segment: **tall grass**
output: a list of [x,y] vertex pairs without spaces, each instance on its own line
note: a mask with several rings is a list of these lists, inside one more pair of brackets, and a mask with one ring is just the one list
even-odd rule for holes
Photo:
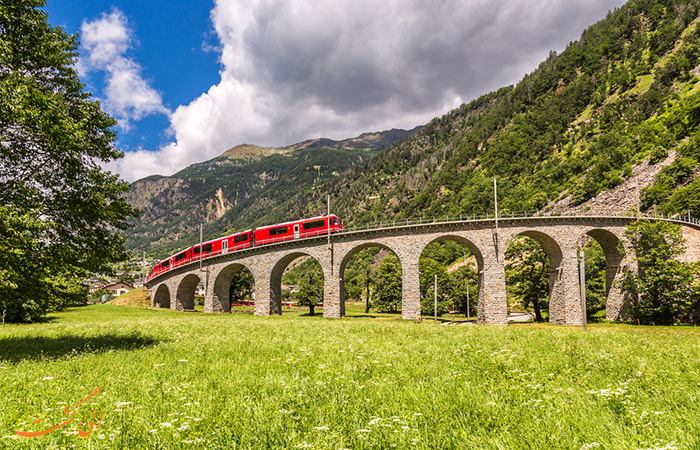
[[[294,315],[265,318],[242,314],[216,315],[149,310],[101,304],[56,314],[50,324],[10,325],[0,332],[0,448],[250,448],[381,449],[385,448],[598,449],[698,448],[700,444],[700,340],[695,328],[655,328],[593,325],[586,334],[576,328],[528,325],[501,327],[455,326],[360,318],[333,320]],[[103,390],[77,408],[75,421],[41,437],[19,437],[14,430],[43,431],[67,420],[65,406],[73,407],[98,386]],[[103,411],[103,423],[87,437],[78,436],[78,423],[84,432],[94,409],[96,420]]]

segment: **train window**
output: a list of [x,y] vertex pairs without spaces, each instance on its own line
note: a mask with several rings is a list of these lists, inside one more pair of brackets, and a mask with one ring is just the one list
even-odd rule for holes
[[333,224],[336,225],[340,225],[338,218],[334,217],[333,220]]
[[248,233],[246,233],[234,237],[234,243],[238,243],[243,242],[248,240]]
[[163,268],[164,269],[168,267],[170,263],[170,262],[171,261],[167,260],[163,262],[162,261],[161,268]]
[[210,253],[212,250],[212,244],[206,244],[202,246],[202,252],[205,253]]
[[311,229],[320,228],[325,226],[325,222],[323,218],[319,220],[311,221],[312,222],[307,222],[302,225],[303,230],[305,231]]
[[283,234],[287,233],[288,227],[286,226],[281,226],[283,227],[271,228],[269,231],[270,236],[280,235]]
[[194,255],[198,255],[200,252],[200,247],[198,246],[194,247],[193,246],[192,253]]
[[174,261],[177,262],[182,260],[186,258],[187,256],[187,252],[183,252],[175,256]]

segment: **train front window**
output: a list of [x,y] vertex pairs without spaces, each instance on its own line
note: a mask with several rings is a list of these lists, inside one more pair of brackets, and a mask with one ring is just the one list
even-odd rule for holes
[[340,225],[338,218],[334,217],[333,220],[333,224],[336,225]]

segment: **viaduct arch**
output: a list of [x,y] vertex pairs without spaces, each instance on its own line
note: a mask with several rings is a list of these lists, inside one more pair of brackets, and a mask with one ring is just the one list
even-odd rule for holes
[[[577,251],[590,239],[595,239],[604,251],[606,262],[607,320],[624,320],[629,318],[629,303],[614,283],[626,270],[636,270],[632,261],[618,249],[626,226],[636,219],[629,217],[587,217],[553,216],[499,219],[497,223],[492,219],[422,223],[411,223],[390,227],[340,233],[332,236],[330,246],[326,236],[288,241],[224,254],[205,260],[201,273],[198,262],[188,264],[156,277],[148,282],[152,306],[181,310],[193,308],[194,291],[201,280],[206,288],[204,312],[230,312],[229,291],[231,279],[243,267],[251,271],[255,281],[255,315],[264,316],[281,313],[281,280],[283,272],[290,262],[301,256],[311,256],[322,266],[324,280],[324,317],[342,317],[345,313],[345,305],[343,276],[348,262],[353,255],[364,248],[376,246],[388,249],[397,255],[402,269],[402,319],[420,319],[419,257],[430,243],[448,239],[457,241],[467,246],[477,260],[479,294],[477,309],[478,322],[491,325],[507,325],[507,312],[505,266],[505,252],[510,242],[518,236],[530,236],[542,245],[550,260],[550,323],[578,325],[583,321],[580,299]],[[679,221],[687,241],[686,260],[697,261],[700,257],[700,224]]]

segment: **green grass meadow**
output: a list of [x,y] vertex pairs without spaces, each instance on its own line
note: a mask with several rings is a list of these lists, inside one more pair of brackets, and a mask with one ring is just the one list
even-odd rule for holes
[[[360,314],[334,320],[288,312],[279,317],[258,317],[242,312],[227,314],[180,313],[106,304],[77,308],[51,316],[46,324],[8,325],[0,332],[0,448],[96,448],[345,449],[700,449],[700,334],[695,327],[669,328],[595,324],[585,334],[580,328],[527,324],[493,327],[469,325],[436,325],[431,321],[402,321],[396,316],[366,317]],[[75,409],[74,421],[38,437],[20,437],[14,431],[39,432],[69,421]],[[102,424],[85,436],[94,409],[94,424],[102,412]],[[75,407],[100,385],[103,391]]]

